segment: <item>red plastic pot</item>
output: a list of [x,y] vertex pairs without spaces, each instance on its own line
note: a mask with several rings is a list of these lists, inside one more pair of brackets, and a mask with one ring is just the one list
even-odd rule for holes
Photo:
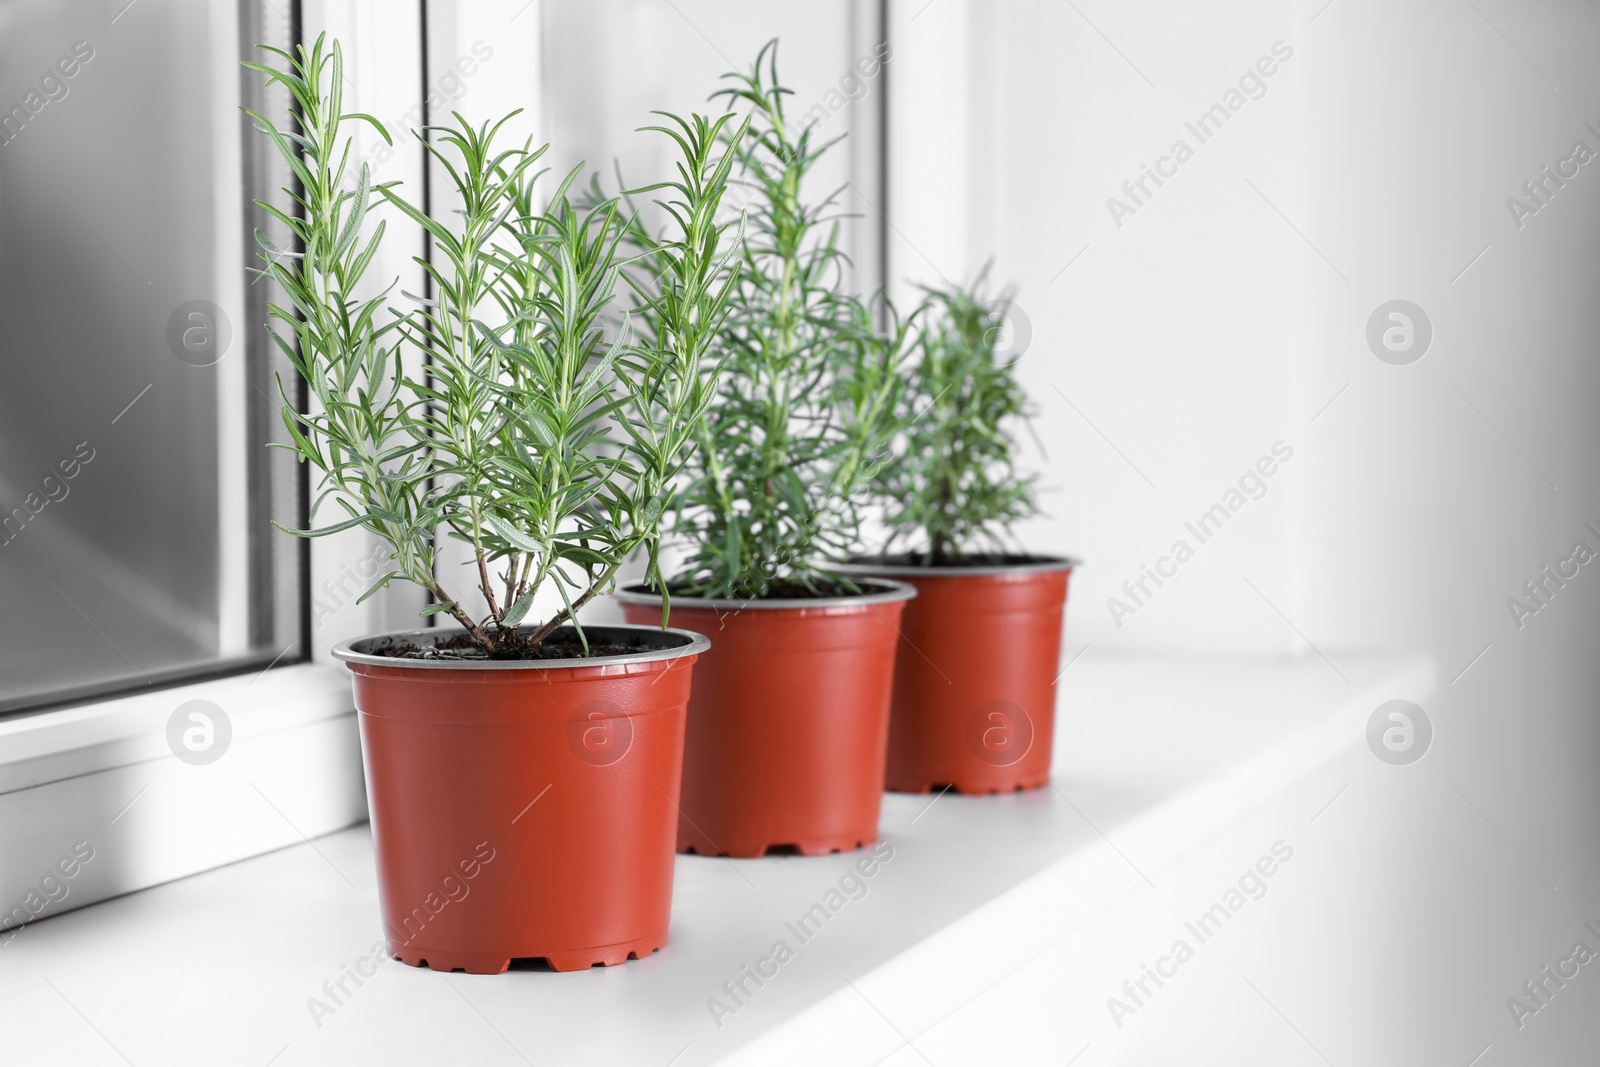
[[[678,850],[741,857],[761,856],[773,847],[788,846],[807,856],[852,849],[876,840],[883,782],[890,699],[901,611],[916,590],[900,583],[868,581],[863,595],[818,599],[749,601],[672,597],[671,623],[710,636],[715,645],[698,663],[686,730],[683,788],[677,842]],[[660,621],[660,596],[631,590],[617,594],[629,622]]]
[[389,955],[413,966],[500,974],[517,958],[543,958],[557,972],[619,963],[657,950],[667,942],[685,715],[693,663],[710,645],[700,634],[646,627],[591,627],[584,629],[589,639],[637,646],[640,652],[586,660],[506,661],[403,660],[371,654],[394,643],[431,644],[457,630],[419,630],[348,642],[333,650],[353,674]]
[[865,556],[836,568],[847,574],[891,578],[915,585],[919,596],[906,607],[896,670],[885,782],[888,790],[920,793],[947,786],[960,793],[977,794],[1029,789],[1049,783],[1063,616],[1072,559],[1023,558],[992,566],[926,567]]

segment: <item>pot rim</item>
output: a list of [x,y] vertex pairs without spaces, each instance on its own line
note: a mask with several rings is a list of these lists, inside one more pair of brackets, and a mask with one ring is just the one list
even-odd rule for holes
[[[421,644],[427,638],[452,637],[465,631],[456,626],[390,631],[346,640],[333,647],[332,655],[346,664],[396,668],[406,670],[464,670],[487,671],[520,670],[567,670],[678,659],[703,653],[711,647],[711,641],[704,635],[688,630],[639,624],[616,623],[586,626],[585,633],[591,635],[617,630],[681,637],[684,641],[676,646],[621,655],[539,660],[416,660],[377,655],[355,647],[380,640],[410,640]],[[519,631],[533,629],[524,625]],[[571,623],[560,628],[571,628]]]
[[[882,578],[869,578],[860,585],[876,587],[881,591],[867,594],[830,597],[757,599],[692,597],[677,595],[671,597],[671,606],[739,611],[748,609],[759,610],[832,609],[871,606],[909,600],[919,595],[917,589],[910,584]],[[611,598],[623,603],[650,605],[660,605],[662,598],[661,594],[634,587],[615,590]]]
[[824,569],[852,575],[886,575],[914,577],[1005,575],[1070,571],[1081,565],[1081,560],[1070,557],[1030,556],[1024,561],[1014,563],[943,566],[873,562],[885,558],[881,556],[854,556],[847,562],[829,561],[818,566]]

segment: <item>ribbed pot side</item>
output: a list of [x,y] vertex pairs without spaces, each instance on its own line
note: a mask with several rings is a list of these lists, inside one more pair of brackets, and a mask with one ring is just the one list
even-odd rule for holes
[[[889,728],[889,706],[902,611],[915,590],[895,582],[867,582],[867,595],[811,600],[741,602],[672,597],[671,624],[709,636],[715,646],[698,663],[686,728],[682,809],[677,838],[678,850],[741,857],[763,856],[770,848],[788,846],[807,856],[852,849],[876,840]],[[636,590],[617,594],[629,622],[660,622],[660,598]]]
[[482,662],[398,660],[369,654],[374,643],[406,639],[435,640],[442,630],[423,630],[348,643],[335,650],[352,671],[377,857],[383,926],[390,956],[412,965],[489,974],[504,972],[514,958],[543,958],[557,972],[644,957],[667,943],[685,718],[695,660],[708,647],[703,637],[657,627],[586,627],[590,640],[621,640],[655,646],[650,652],[588,660]]
[[895,676],[886,767],[886,787],[894,791],[923,793],[948,786],[962,794],[981,794],[1038,788],[1050,780],[1064,608],[1073,560],[1035,559],[1011,565],[942,568],[909,566],[859,559],[838,568],[852,575],[891,578],[914,585],[919,595],[906,606]]

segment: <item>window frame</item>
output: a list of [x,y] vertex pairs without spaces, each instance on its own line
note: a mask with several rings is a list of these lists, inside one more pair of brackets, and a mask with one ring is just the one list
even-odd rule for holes
[[[213,658],[159,669],[142,669],[130,663],[134,674],[49,688],[0,699],[0,725],[147,693],[159,693],[310,660],[310,545],[274,532],[268,522],[273,516],[304,527],[309,503],[309,472],[288,454],[259,444],[289,441],[277,408],[275,375],[290,366],[262,329],[234,329],[235,345],[214,365],[218,419],[218,652]],[[226,314],[242,314],[244,323],[264,323],[272,286],[251,283],[243,268],[255,264],[256,228],[271,233],[280,227],[253,200],[292,183],[292,172],[265,137],[253,136],[237,107],[214,103],[209,132],[214,146],[212,175],[217,204],[211,249],[216,296]],[[212,43],[233,39],[240,58],[259,41],[290,48],[298,43],[298,2],[286,13],[269,0],[223,0],[211,8]],[[227,54],[211,56],[212,83],[220,87],[236,76],[241,106],[273,116],[274,106],[286,116],[282,90],[273,101],[263,80]],[[286,378],[296,403],[304,408],[308,392],[301,381]],[[280,644],[287,631],[294,639]]]
[[[271,612],[295,611],[295,641],[288,649],[171,671],[149,684],[106,683],[89,689],[60,690],[0,716],[0,887],[3,909],[24,900],[64,847],[88,839],[105,861],[86,865],[68,901],[51,905],[42,918],[359,824],[368,817],[356,714],[348,676],[326,653],[338,641],[413,620],[422,600],[394,590],[357,605],[348,580],[354,564],[371,554],[377,540],[359,530],[310,541],[269,530],[270,538],[248,563],[251,637],[273,630]],[[351,62],[346,106],[383,115],[403,114],[428,78],[423,56],[427,0],[410,0],[411,20],[366,12],[356,0],[295,0],[286,4],[234,0],[240,52],[271,36],[250,12],[299,28],[289,46],[326,32],[391,61],[383,64]],[[243,405],[250,440],[286,439],[278,409],[276,372],[289,366],[261,328],[272,289],[266,282],[245,288],[242,371],[231,384],[269,399]],[[280,449],[247,448],[246,528],[288,515],[304,527],[311,491],[309,467]],[[236,248],[254,263],[254,231],[264,217],[253,198],[281,201],[289,172],[265,137],[244,137],[241,146],[244,235],[217,233],[218,249]],[[168,743],[168,722],[180,704],[203,699],[225,710],[232,733],[226,757],[199,767],[175,760]],[[240,67],[242,102],[264,114],[261,78]],[[266,553],[292,554],[292,596],[286,597]],[[406,264],[419,248],[385,239],[385,270]],[[291,400],[305,408],[309,390],[286,373]],[[411,77],[394,77],[395,54],[413,60]],[[0,945],[18,932],[0,921]],[[336,607],[327,627],[319,603]],[[423,155],[418,144],[413,168],[420,177]],[[420,286],[401,269],[403,285]]]
[[[356,711],[348,676],[326,653],[340,639],[415,625],[423,594],[395,587],[358,605],[347,595],[350,565],[368,556],[379,542],[360,530],[312,540],[277,535],[274,551],[298,554],[293,604],[298,620],[297,644],[269,661],[264,655],[174,674],[156,685],[92,694],[70,693],[13,714],[0,714],[0,855],[0,910],[24,898],[65,847],[88,838],[106,861],[87,865],[68,902],[50,907],[52,915],[355,825],[368,817]],[[434,66],[459,53],[453,46],[483,12],[457,0],[405,0],[376,13],[358,0],[287,0],[266,4],[312,41],[323,30],[347,43],[347,107],[385,117],[403,115],[427,97]],[[888,258],[888,69],[884,69],[875,105],[860,117],[861,139],[879,145],[855,161],[870,205],[883,220],[859,253],[866,269],[882,279]],[[266,393],[268,403],[247,405],[251,441],[280,433],[273,365],[282,359],[260,329],[271,288],[263,282],[246,290],[243,385]],[[311,494],[310,469],[282,450],[253,449],[248,525],[290,513],[304,519]],[[168,720],[189,700],[207,700],[226,710],[233,731],[227,757],[201,767],[174,760],[167,739]],[[379,275],[399,274],[402,287],[420,293],[425,280],[411,258],[426,253],[422,240],[389,234],[374,268]],[[888,38],[888,0],[850,0],[851,41]],[[271,149],[265,138],[245,139],[245,187],[277,190],[285,180],[261,177]],[[251,562],[250,603],[285,610],[269,572]],[[412,144],[401,180],[427,188],[422,145]],[[250,0],[238,0],[240,51],[260,39],[261,29],[243,17]],[[252,256],[259,212],[246,202],[244,252]],[[256,107],[259,78],[241,70],[244,100]],[[0,945],[15,934],[0,922]],[[307,391],[300,385],[295,402],[305,407]],[[372,54],[386,57],[383,63],[359,62]],[[325,627],[324,607],[338,604]]]

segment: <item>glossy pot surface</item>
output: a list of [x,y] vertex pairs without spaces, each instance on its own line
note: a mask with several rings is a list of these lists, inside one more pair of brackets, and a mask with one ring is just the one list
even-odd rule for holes
[[376,849],[384,930],[391,956],[409,964],[499,974],[516,958],[543,957],[554,970],[573,970],[645,956],[665,945],[669,921],[685,716],[695,661],[709,645],[701,635],[655,627],[585,627],[589,639],[635,645],[640,651],[586,660],[502,661],[405,660],[371,654],[386,643],[432,642],[457,631],[422,630],[346,643],[334,651],[352,671]]
[[948,785],[959,793],[991,793],[1040,787],[1050,779],[1063,617],[1072,559],[1029,559],[989,566],[940,568],[858,559],[837,569],[852,575],[888,577],[915,585],[919,595],[908,604],[901,623],[902,639],[897,661],[887,759],[886,787],[893,791],[924,792]]
[[[876,840],[889,726],[889,704],[902,610],[916,591],[900,583],[866,581],[865,595],[811,600],[738,601],[672,597],[671,625],[707,635],[715,646],[700,659],[688,711],[678,849],[706,854],[756,857],[775,847],[792,847],[806,856],[851,849]],[[628,590],[617,595],[629,622],[660,622],[660,599],[652,594]]]

